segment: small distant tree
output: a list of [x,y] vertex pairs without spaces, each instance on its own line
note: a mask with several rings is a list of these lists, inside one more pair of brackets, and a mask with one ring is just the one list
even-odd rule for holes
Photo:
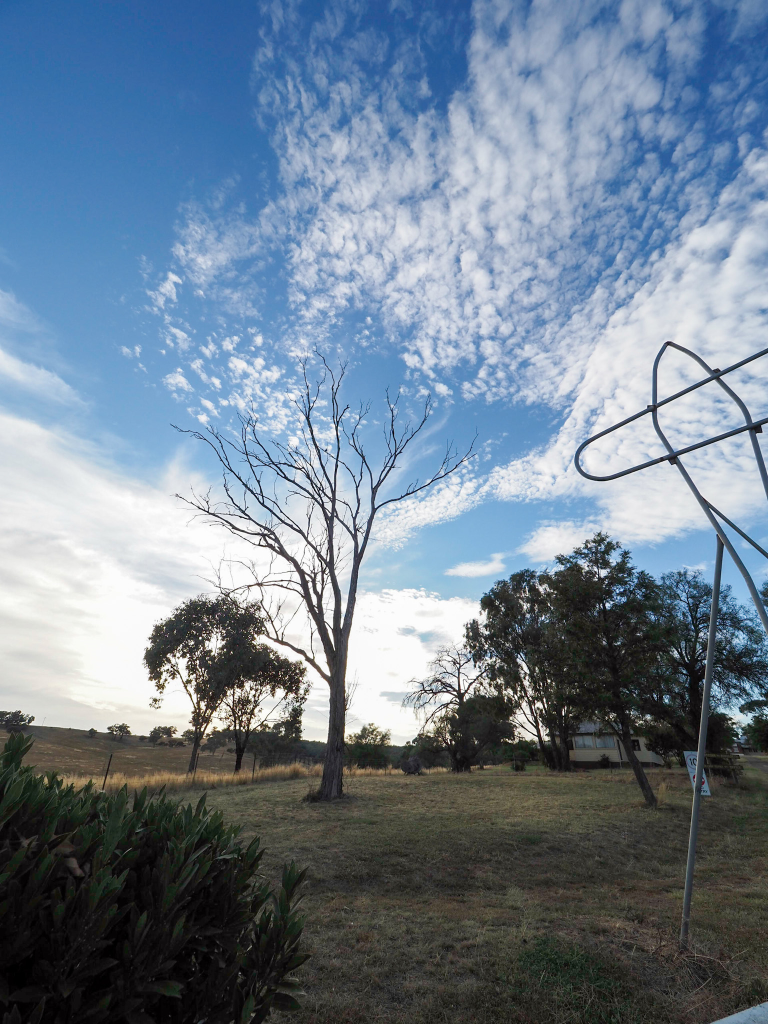
[[264,630],[264,622],[258,606],[252,603],[240,603],[230,596],[211,597],[202,595],[183,603],[168,618],[154,626],[143,660],[159,695],[150,702],[152,707],[159,707],[168,686],[179,683],[192,704],[191,724],[193,732],[192,747],[188,771],[194,770],[200,745],[228,690],[241,676],[241,661],[249,659],[251,649]]
[[298,713],[291,715],[288,708],[282,720],[272,723],[265,723],[251,735],[247,750],[255,758],[259,757],[263,759],[296,756],[307,753],[301,742],[302,732],[302,709],[298,709]]
[[111,725],[106,729],[113,741],[123,742],[124,738],[131,735],[130,727],[125,723]]
[[350,735],[346,740],[347,754],[351,762],[359,767],[384,767],[390,765],[387,748],[391,740],[391,732],[387,730],[382,730],[373,723],[369,723],[361,728],[359,732]]
[[442,741],[434,735],[427,732],[420,733],[404,747],[400,760],[400,764],[414,757],[418,758],[422,766],[426,768],[438,767],[448,767],[450,763],[446,749]]
[[[232,741],[231,733],[227,730],[220,730],[214,727],[207,735],[201,749],[205,752],[214,755],[217,750],[227,747]],[[189,734],[193,736],[193,730],[187,730],[181,737],[186,738]],[[191,741],[187,738],[187,742]]]
[[0,725],[9,732],[13,731],[22,732],[36,719],[33,715],[28,715],[19,710],[13,711],[0,711]]
[[90,728],[87,733],[88,737],[88,738],[92,739],[96,737],[97,735],[97,730],[94,728]]
[[489,679],[487,670],[476,666],[472,654],[467,648],[445,647],[439,651],[431,666],[432,674],[424,680],[412,680],[413,691],[402,702],[422,716],[424,724],[422,732],[429,731],[448,753],[453,772],[468,772],[487,748],[515,736],[511,720],[516,705],[507,698],[502,681]]
[[162,739],[170,739],[175,736],[177,729],[173,726],[157,726],[152,729],[148,737],[150,744],[155,745]]
[[265,644],[237,645],[233,652],[234,663],[227,668],[230,684],[225,692],[219,712],[220,717],[234,741],[236,758],[234,772],[240,771],[244,754],[254,733],[276,719],[298,717],[300,723],[303,707],[309,691],[305,665],[282,656]]

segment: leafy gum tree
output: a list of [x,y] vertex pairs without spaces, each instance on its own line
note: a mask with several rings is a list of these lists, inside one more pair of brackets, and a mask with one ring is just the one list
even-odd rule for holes
[[661,597],[658,585],[651,575],[634,567],[629,552],[600,532],[568,555],[557,556],[557,567],[548,577],[553,596],[553,603],[568,641],[574,677],[578,677],[582,706],[608,727],[620,740],[647,804],[656,807],[656,797],[632,745],[633,734],[645,724],[650,703],[658,693],[663,675],[662,660],[670,637],[661,613]]
[[538,574],[530,569],[524,569],[496,583],[480,602],[483,619],[470,621],[466,630],[467,645],[476,659],[486,665],[490,678],[502,681],[507,692],[516,705],[518,720],[524,730],[535,736],[542,760],[552,769],[570,771],[569,739],[574,729],[584,717],[578,681],[569,653],[567,637],[552,604],[552,594],[546,574]]
[[403,705],[411,708],[423,717],[423,726],[449,755],[453,772],[468,772],[486,749],[513,737],[514,729],[510,721],[516,707],[506,694],[501,680],[489,680],[486,668],[477,668],[473,654],[466,648],[446,647],[440,650],[431,664],[432,673],[424,679],[411,681],[414,690],[403,700]]
[[169,685],[179,684],[191,702],[192,747],[188,771],[193,771],[202,739],[220,707],[228,688],[239,680],[243,663],[253,656],[258,637],[264,632],[264,621],[256,604],[241,604],[227,596],[210,597],[202,595],[182,603],[168,618],[153,627],[143,661],[159,695],[151,701],[151,706],[158,708]]
[[[694,749],[697,743],[703,692],[712,588],[699,571],[683,570],[664,574],[660,580],[661,615],[666,627],[667,642],[663,657],[667,669],[663,687],[652,707],[654,718],[669,727],[676,739],[678,750]],[[723,585],[720,595],[711,704],[714,712],[751,701],[764,692],[768,683],[768,643],[763,628],[754,612],[738,604],[731,595],[730,588]]]
[[218,715],[235,744],[235,773],[241,770],[243,758],[253,734],[274,721],[279,710],[279,723],[293,723],[298,717],[299,733],[303,707],[310,688],[306,681],[306,669],[304,665],[281,656],[266,644],[259,644],[247,650],[246,656],[240,658],[238,667],[230,666],[228,687],[225,692]]
[[391,741],[391,732],[378,727],[373,723],[367,723],[357,733],[350,735],[347,739],[347,753],[351,762],[360,767],[383,767],[389,764],[387,748]]

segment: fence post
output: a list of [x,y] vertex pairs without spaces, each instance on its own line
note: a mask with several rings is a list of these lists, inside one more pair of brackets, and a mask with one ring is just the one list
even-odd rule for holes
[[113,757],[113,753],[110,753],[102,785],[102,791],[104,791],[108,775],[110,770],[111,762]]

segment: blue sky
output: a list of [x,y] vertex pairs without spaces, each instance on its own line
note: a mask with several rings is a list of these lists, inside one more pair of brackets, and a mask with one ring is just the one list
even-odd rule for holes
[[[652,357],[667,337],[690,346],[720,367],[768,344],[767,23],[764,3],[543,2],[409,3],[72,3],[54,7],[33,2],[0,2],[0,409],[4,425],[1,706],[21,706],[49,723],[98,727],[123,719],[144,731],[157,721],[140,658],[151,623],[201,588],[223,554],[238,554],[219,533],[192,523],[172,494],[216,481],[216,466],[169,425],[229,427],[242,404],[253,402],[270,431],[284,430],[298,358],[317,347],[349,362],[349,397],[380,401],[387,386],[413,408],[431,392],[436,409],[416,472],[425,472],[447,437],[464,446],[477,434],[480,455],[462,476],[383,525],[364,578],[352,672],[360,680],[353,714],[408,738],[417,725],[394,699],[442,643],[455,639],[493,581],[523,565],[544,563],[600,526],[632,548],[638,563],[656,573],[685,564],[711,569],[713,541],[670,466],[613,484],[588,484],[571,469],[573,451],[582,438],[648,403]],[[764,503],[741,441],[689,461],[704,491],[759,537],[766,536]],[[711,394],[670,411],[667,425],[680,442],[700,439],[733,415]],[[595,459],[617,467],[658,453],[640,431]],[[764,415],[765,369],[757,365],[737,379],[755,414]],[[306,715],[306,735],[323,735],[324,692],[317,686]],[[662,384],[670,391],[697,378],[683,360],[671,360]],[[184,724],[184,704],[172,697],[163,716]]]

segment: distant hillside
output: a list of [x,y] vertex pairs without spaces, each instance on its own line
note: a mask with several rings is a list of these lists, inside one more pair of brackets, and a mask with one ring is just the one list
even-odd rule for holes
[[[104,774],[110,754],[112,758],[110,770],[135,775],[161,771],[186,773],[190,755],[189,747],[171,748],[164,746],[153,746],[134,737],[127,737],[121,742],[116,742],[106,733],[98,733],[91,739],[86,730],[32,725],[24,731],[34,738],[34,745],[25,763],[33,765],[41,772],[55,770],[63,774],[75,774],[98,778]],[[202,752],[198,767],[216,771],[231,772],[234,766],[234,756],[221,749],[214,755]],[[0,743],[4,743],[6,734],[0,731]]]
[[[128,775],[140,775],[158,772],[186,773],[190,755],[190,747],[153,746],[135,736],[126,737],[123,741],[114,741],[108,733],[98,733],[92,739],[86,730],[32,725],[24,731],[34,738],[34,745],[25,763],[33,765],[41,772],[55,770],[64,775],[83,775],[97,779],[102,778],[111,754],[112,758],[110,770]],[[234,755],[221,748],[215,754],[201,753],[198,768],[230,774],[234,768]],[[301,751],[310,757],[320,759],[324,756],[326,745],[323,741],[301,740]],[[392,761],[396,762],[402,753],[403,747],[391,746],[386,749]],[[253,761],[247,754],[243,768],[249,770]],[[0,745],[4,743],[6,734],[0,730]]]

